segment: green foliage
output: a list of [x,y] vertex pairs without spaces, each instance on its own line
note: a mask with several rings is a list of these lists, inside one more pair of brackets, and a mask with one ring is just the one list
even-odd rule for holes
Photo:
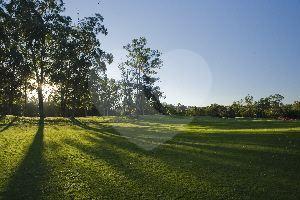
[[[98,34],[107,34],[107,30],[103,24],[103,18],[100,14],[82,19],[77,26],[72,25],[72,18],[63,15],[64,7],[63,1],[59,0],[9,0],[0,2],[0,73],[1,79],[0,88],[0,104],[3,109],[3,114],[26,114],[27,100],[28,99],[27,92],[33,89],[37,90],[39,113],[40,117],[44,117],[44,100],[43,88],[45,84],[55,85],[58,89],[58,93],[55,100],[59,100],[61,109],[61,115],[66,116],[75,115],[76,110],[86,110],[92,107],[88,86],[89,72],[93,70],[105,71],[105,63],[109,63],[112,59],[112,55],[108,54],[100,48],[101,43],[97,37]],[[14,105],[22,105],[23,112],[13,112]],[[34,84],[29,83],[34,79]]]
[[300,103],[299,101],[295,101],[294,104],[289,105],[285,105],[284,107],[284,111],[285,115],[284,117],[288,117],[293,118],[300,119]]
[[[113,56],[102,49],[98,34],[107,35],[107,30],[103,23],[104,17],[97,12],[94,16],[82,18],[75,26],[70,17],[63,15],[64,9],[64,3],[60,0],[6,0],[0,2],[0,117],[8,114],[34,116],[38,113],[40,117],[49,116],[63,116],[68,117],[94,115],[133,115],[154,114],[161,113],[170,115],[193,116],[200,116],[207,115],[216,117],[273,118],[300,118],[299,109],[299,102],[289,105],[283,105],[283,95],[277,94],[255,101],[253,96],[247,95],[244,99],[235,102],[229,106],[215,104],[205,107],[194,107],[180,104],[176,106],[161,103],[163,93],[157,85],[159,78],[157,72],[162,67],[161,52],[148,47],[146,38],[142,37],[135,39],[123,47],[127,52],[127,60],[119,65],[122,77],[121,83],[105,77],[106,64],[112,62]],[[46,83],[56,88],[52,93],[49,99],[44,99],[45,93],[43,88]],[[28,93],[37,90],[38,99],[29,100]],[[94,96],[90,90],[95,91]]]
[[92,99],[94,104],[98,110],[100,114],[101,115],[105,116],[112,115],[118,115],[121,111],[121,84],[113,79],[109,79],[105,73],[102,77],[97,75],[91,77],[90,83],[89,83],[91,90]]
[[225,106],[216,104],[212,104],[206,107],[198,107],[192,106],[188,107],[180,104],[177,106],[165,104],[165,109],[167,110],[167,114],[172,115],[198,116],[207,116],[220,117],[233,118],[237,117],[250,118],[270,118],[293,119],[300,119],[300,105],[297,100],[294,104],[288,105],[290,104],[284,105],[283,102],[284,96],[277,94],[264,98],[262,98],[256,102],[252,96],[248,95],[242,100],[233,102],[233,104],[229,106]]
[[159,88],[156,84],[159,79],[160,78],[156,77],[157,74],[162,65],[161,54],[158,50],[153,50],[147,46],[147,41],[145,37],[141,37],[137,39],[133,39],[131,43],[127,44],[124,48],[127,52],[127,59],[125,62],[121,63],[119,67],[122,73],[123,99],[124,113],[134,114],[132,112],[134,111],[136,115],[144,114],[147,107],[151,106],[152,110],[156,110],[159,112],[163,112],[163,107],[160,102],[160,98],[162,97],[162,93]]

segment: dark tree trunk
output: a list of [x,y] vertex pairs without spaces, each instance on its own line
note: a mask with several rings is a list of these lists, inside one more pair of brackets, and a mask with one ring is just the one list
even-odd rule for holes
[[37,78],[38,86],[37,90],[38,96],[38,103],[39,113],[40,119],[41,119],[45,117],[44,110],[44,103],[43,92],[44,76],[44,70],[43,65],[39,68],[41,69],[40,74],[38,74]]
[[72,98],[72,102],[71,117],[74,118],[75,118],[76,110],[74,110],[78,107],[77,106],[76,98],[73,94]]
[[86,118],[88,114],[87,113],[87,108],[84,108],[84,113]]
[[13,70],[13,75],[11,78],[11,83],[8,96],[9,97],[8,102],[8,107],[9,111],[8,109],[10,115],[11,115],[15,114],[13,112],[13,106],[14,96],[16,84],[15,81],[16,81],[13,77],[14,75],[15,77],[15,66],[16,65],[12,64]]
[[39,113],[40,119],[44,118],[45,117],[44,112],[44,107],[43,102],[44,104],[43,99],[44,101],[43,96],[43,92],[42,83],[39,83],[38,86],[37,90],[38,96],[38,103]]
[[13,95],[12,90],[9,95],[8,106],[8,114],[13,115]]
[[25,116],[27,112],[26,113],[27,107],[27,81],[25,81],[24,94],[24,104],[23,115]]
[[44,50],[43,48],[41,55],[42,53],[41,62],[40,61],[39,66],[38,68],[36,56],[34,51],[32,47],[31,49],[33,66],[37,69],[35,69],[36,77],[36,81],[38,85],[37,89],[38,97],[38,107],[40,120],[41,120],[45,117],[44,113],[43,96],[43,92],[44,74],[44,65],[43,60]]
[[66,117],[67,116],[66,111],[66,105],[65,96],[65,92],[63,88],[61,90],[61,100],[60,104],[61,114],[62,117]]

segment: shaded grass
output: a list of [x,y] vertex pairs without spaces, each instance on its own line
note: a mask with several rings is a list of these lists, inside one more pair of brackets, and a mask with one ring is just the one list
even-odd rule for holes
[[[206,118],[178,118],[148,116],[137,120],[111,117],[107,118],[98,118],[94,117],[77,119],[47,118],[44,127],[37,126],[37,119],[21,119],[12,127],[2,132],[0,136],[0,148],[6,150],[0,153],[0,163],[6,163],[0,166],[0,198],[7,199],[101,199],[300,199],[299,187],[300,183],[300,148],[299,121],[287,122],[283,121],[251,120],[233,120]],[[131,142],[130,137],[136,137],[139,133],[146,136],[156,134],[155,130],[162,134],[171,131],[176,132],[176,136],[151,151],[147,151],[142,147]],[[125,135],[122,130],[137,133],[132,135]]]
[[14,173],[14,174],[10,179],[7,186],[6,191],[4,194],[4,199],[38,199],[41,195],[42,190],[41,190],[40,186],[42,186],[42,181],[46,181],[46,177],[47,173],[46,170],[45,161],[43,157],[43,145],[44,123],[44,119],[40,119],[38,123],[38,129],[32,142],[25,156]]
[[191,124],[192,125],[200,125],[203,127],[207,127],[207,128],[224,130],[245,129],[276,129],[293,128],[298,127],[299,129],[299,120],[294,120],[286,121],[270,119],[269,120],[263,119],[249,119],[245,118],[245,119],[241,118],[231,119],[224,119],[208,117],[196,117]]
[[[2,127],[3,125],[3,127],[0,131],[0,133],[6,130],[12,126],[13,126],[14,122],[16,122],[18,119],[18,117],[14,117],[12,118],[11,118],[10,122],[6,123],[0,125]],[[1,121],[5,121],[5,118],[4,118],[2,119],[1,120]]]

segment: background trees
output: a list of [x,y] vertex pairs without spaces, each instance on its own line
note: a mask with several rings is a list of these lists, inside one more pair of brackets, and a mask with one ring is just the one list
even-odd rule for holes
[[287,105],[284,106],[284,113],[285,113],[284,117],[287,117],[300,119],[300,103],[299,101],[295,101],[293,104]]
[[252,118],[256,118],[295,119],[300,119],[300,105],[299,101],[296,101],[292,104],[283,104],[284,97],[279,94],[275,94],[265,98],[262,98],[257,101],[250,95],[248,95],[243,99],[234,102],[230,105],[227,106],[215,104],[211,104],[210,106],[203,107],[189,106],[185,106],[181,104],[176,105],[165,104],[165,109],[167,110],[167,114],[174,115],[199,116],[207,116],[220,117],[233,118],[237,117]]
[[121,112],[121,87],[120,83],[113,79],[109,79],[105,74],[102,76],[97,76],[93,77],[90,81],[91,92],[92,98],[94,104],[98,110],[100,115],[104,116],[113,115],[119,115]]
[[27,81],[29,74],[29,66],[26,59],[24,54],[22,54],[23,49],[22,49],[20,37],[21,37],[21,33],[18,29],[19,24],[16,18],[12,12],[10,12],[10,6],[2,1],[0,3],[0,71],[1,81],[0,85],[1,87],[0,92],[1,90],[0,96],[1,108],[3,114],[16,114],[20,112],[21,106],[15,106],[21,104],[22,91],[23,87]]

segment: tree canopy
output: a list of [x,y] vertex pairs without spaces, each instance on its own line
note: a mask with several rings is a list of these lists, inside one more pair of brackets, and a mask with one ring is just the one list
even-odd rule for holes
[[[176,105],[161,103],[164,95],[157,83],[159,82],[158,72],[163,65],[160,51],[150,48],[145,37],[136,38],[123,47],[127,53],[125,62],[119,64],[121,80],[110,79],[106,74],[106,66],[113,61],[113,55],[103,50],[98,35],[107,35],[108,31],[104,25],[104,19],[102,15],[97,13],[92,16],[83,18],[74,23],[71,17],[64,15],[65,6],[63,0],[0,0],[0,114],[5,115],[9,114],[16,115],[34,116],[39,115],[42,119],[45,115],[70,117],[92,115],[139,115],[160,113],[165,114],[194,116],[205,115],[220,117],[278,118],[300,118],[300,101],[285,105],[283,101],[284,97],[278,93],[255,101],[252,95],[248,95],[243,99],[226,106],[217,104],[201,107],[180,104]],[[49,95],[45,95],[47,85],[53,88]],[[37,96],[28,95],[36,90]]]

